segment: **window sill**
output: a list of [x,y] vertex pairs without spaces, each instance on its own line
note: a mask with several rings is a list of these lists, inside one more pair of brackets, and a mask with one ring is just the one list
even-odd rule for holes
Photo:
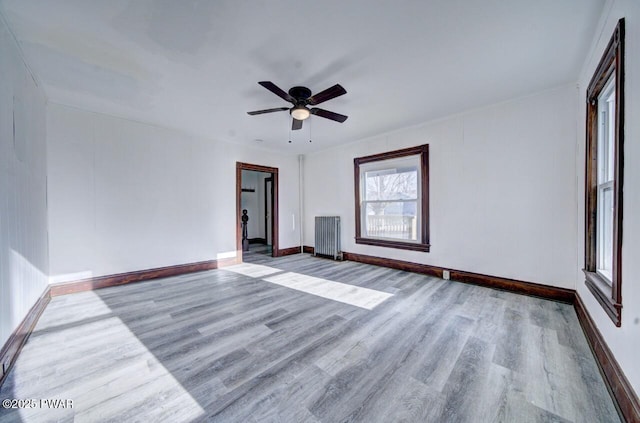
[[622,305],[614,301],[611,297],[611,287],[602,276],[594,272],[583,270],[585,277],[585,284],[608,315],[617,327],[621,327],[621,311]]
[[377,246],[392,248],[409,250],[426,252],[430,252],[430,244],[409,243],[400,241],[383,240],[377,239],[366,238],[356,237],[355,240],[356,244],[361,244]]

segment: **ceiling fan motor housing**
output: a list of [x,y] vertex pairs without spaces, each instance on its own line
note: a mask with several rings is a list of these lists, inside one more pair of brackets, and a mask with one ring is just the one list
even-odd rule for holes
[[294,86],[289,91],[289,95],[297,100],[297,104],[307,105],[307,99],[311,96],[312,92],[309,88],[301,86]]

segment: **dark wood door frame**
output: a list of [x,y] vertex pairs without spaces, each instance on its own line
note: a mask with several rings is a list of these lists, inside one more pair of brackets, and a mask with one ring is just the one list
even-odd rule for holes
[[[268,231],[269,219],[265,216],[271,211],[267,209],[268,201],[268,196],[270,196],[272,205],[274,204],[273,197],[273,177],[269,177],[264,179],[264,189],[265,195],[264,199],[265,221],[264,225],[265,227],[265,241],[268,246]],[[271,188],[271,192],[267,192],[268,182],[272,182]],[[271,234],[272,244],[273,246],[273,231]],[[271,214],[271,222],[273,226],[273,217]]]
[[242,240],[241,217],[241,204],[242,182],[242,170],[270,173],[272,180],[272,208],[271,212],[272,218],[272,257],[279,257],[278,228],[278,168],[264,166],[240,162],[236,162],[236,254],[240,262],[242,262]]

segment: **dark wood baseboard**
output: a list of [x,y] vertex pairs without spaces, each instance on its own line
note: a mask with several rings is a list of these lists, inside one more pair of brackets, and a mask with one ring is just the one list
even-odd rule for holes
[[353,253],[343,252],[343,256],[345,260],[353,261],[368,264],[400,270],[442,278],[442,269],[434,266],[403,261]]
[[375,265],[443,278],[443,270],[449,270],[451,280],[528,295],[571,304],[573,303],[575,291],[573,290],[494,276],[443,268],[429,265],[365,255],[344,252],[344,258],[348,260]]
[[277,257],[287,256],[290,255],[299,254],[301,251],[300,245],[295,247],[292,247],[278,250]]
[[450,270],[450,279],[456,281],[499,289],[521,294],[552,300],[569,304],[573,304],[575,292],[575,290],[528,282],[493,276],[474,273],[455,270]]
[[303,246],[303,253],[313,254],[314,252],[314,247],[308,246]]
[[267,244],[267,242],[265,238],[249,238],[249,244]]
[[579,294],[576,292],[575,296],[574,307],[580,323],[590,346],[598,364],[601,372],[622,417],[628,422],[640,422],[640,401],[633,388],[625,376],[622,370],[587,310]]
[[55,284],[51,285],[51,297],[92,290],[108,287],[149,280],[174,276],[213,269],[236,264],[238,263],[238,257],[223,259],[213,260],[158,268],[90,278],[77,281]]
[[39,318],[51,299],[50,289],[48,286],[29,311],[21,323],[14,331],[0,351],[0,386],[2,386],[6,376],[9,372],[36,324]]

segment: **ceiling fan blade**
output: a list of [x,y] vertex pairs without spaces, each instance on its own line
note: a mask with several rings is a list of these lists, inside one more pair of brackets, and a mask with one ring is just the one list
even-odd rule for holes
[[281,111],[289,110],[289,108],[285,107],[279,107],[281,108],[276,108],[260,110],[256,111],[246,112],[250,115],[256,115]]
[[292,130],[298,130],[302,128],[303,122],[304,121],[293,118],[292,126]]
[[343,122],[347,120],[348,116],[347,116],[326,110],[318,108],[312,108],[309,113],[322,117],[342,123]]
[[295,104],[295,100],[293,97],[270,81],[262,81],[257,83],[261,84],[260,85],[287,101]]
[[337,97],[346,94],[346,91],[341,85],[337,84],[323,91],[312,96],[307,100],[307,104],[313,105],[317,105],[321,103]]

